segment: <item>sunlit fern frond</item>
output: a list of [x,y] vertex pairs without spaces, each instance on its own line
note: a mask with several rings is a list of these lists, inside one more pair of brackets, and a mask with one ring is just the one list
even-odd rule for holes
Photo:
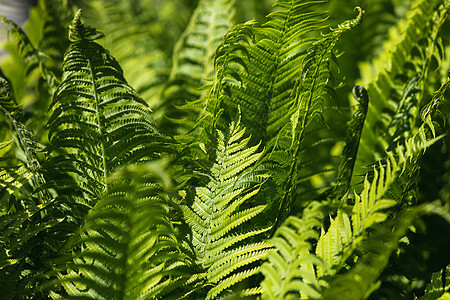
[[315,268],[324,264],[320,259],[310,252],[312,248],[311,242],[318,239],[319,234],[318,229],[321,225],[322,217],[323,219],[322,205],[317,202],[313,202],[306,207],[301,218],[293,216],[288,217],[278,229],[270,240],[274,245],[276,250],[268,254],[267,259],[263,264],[260,271],[265,277],[261,284],[262,295],[262,299],[319,299],[321,288],[315,273]]
[[293,84],[301,73],[301,65],[307,50],[317,38],[317,33],[324,28],[324,14],[315,12],[314,9],[323,5],[323,1],[276,1],[275,6],[280,9],[268,15],[269,21],[254,29],[259,38],[245,48],[248,55],[241,57],[241,65],[224,85],[223,89],[226,96],[224,100],[225,107],[236,108],[240,106],[243,117],[243,124],[254,133],[257,140],[262,140],[263,145],[275,137],[283,126],[288,123],[291,115],[290,110],[294,105]]
[[[367,88],[370,98],[370,103],[362,138],[363,142],[358,152],[358,159],[355,171],[359,174],[363,174],[365,166],[379,159],[384,155],[384,151],[391,145],[390,139],[395,139],[409,132],[406,127],[390,132],[394,127],[389,128],[396,117],[403,116],[405,124],[410,123],[412,135],[419,126],[418,113],[423,102],[424,94],[430,93],[438,87],[430,83],[428,74],[431,64],[437,62],[439,64],[440,39],[436,36],[443,30],[442,24],[445,19],[449,9],[448,3],[439,7],[440,1],[426,1],[418,0],[413,2],[405,18],[400,21],[389,32],[389,39],[385,41],[382,52],[374,60],[360,65],[362,84]],[[428,45],[420,50],[414,45],[421,39]],[[405,86],[403,94],[395,94],[398,85]]]
[[[336,59],[333,51],[334,47],[342,33],[355,27],[361,22],[364,12],[361,8],[357,7],[358,14],[355,19],[346,21],[339,25],[329,33],[323,36],[321,40],[315,41],[303,59],[301,75],[296,84],[292,93],[292,99],[293,103],[289,106],[288,111],[289,121],[277,127],[275,136],[269,144],[273,147],[274,161],[284,168],[284,176],[279,184],[282,191],[282,196],[279,202],[278,213],[276,221],[278,223],[282,221],[290,211],[294,203],[296,196],[295,194],[299,185],[302,159],[302,152],[307,147],[304,143],[305,135],[310,124],[313,120],[322,119],[322,114],[325,98],[334,95],[334,90],[330,83],[331,77],[330,64]],[[278,116],[275,122],[279,122],[282,118]]]
[[174,125],[180,127],[181,132],[191,130],[198,118],[206,102],[205,96],[208,94],[208,90],[200,90],[207,82],[213,79],[215,71],[214,60],[216,49],[219,45],[224,35],[230,28],[234,21],[235,5],[235,0],[200,0],[192,15],[188,26],[176,44],[173,51],[173,63],[171,73],[167,84],[162,93],[164,102],[161,108],[169,121],[174,118],[168,125],[163,122],[161,126],[166,127],[174,133],[181,133],[176,130],[174,132]]
[[[44,184],[45,182],[43,175],[39,170],[41,165],[40,160],[36,153],[43,152],[44,147],[38,140],[31,129],[26,126],[22,121],[24,113],[22,109],[18,107],[14,98],[12,90],[8,81],[4,78],[0,77],[0,108],[2,113],[7,118],[14,133],[19,152],[20,150],[23,154],[22,162],[27,169],[29,174],[33,174],[30,179],[33,188],[37,188]],[[50,199],[50,195],[46,193],[41,193],[37,193],[41,204]]]
[[417,219],[425,215],[433,214],[443,218],[450,223],[450,215],[448,207],[444,207],[436,203],[426,203],[404,211],[397,216],[376,227],[368,238],[362,241],[358,248],[363,254],[355,265],[346,273],[334,276],[329,284],[328,288],[324,290],[321,299],[329,300],[338,298],[353,299],[366,299],[378,288],[380,284],[377,280],[383,269],[387,266],[390,256],[398,247],[400,239],[406,234],[410,227]]
[[436,300],[440,299],[443,300],[450,297],[450,266],[446,266],[446,267],[439,271],[433,273],[430,281],[427,285],[425,290],[425,294],[419,300]]
[[433,114],[437,109],[437,102],[443,100],[442,94],[448,82],[434,96],[436,104],[434,109],[430,107],[424,114],[424,119],[429,120],[422,125],[417,133],[402,145],[398,145],[393,151],[387,153],[387,157],[384,163],[374,167],[373,172],[370,177],[366,176],[363,190],[360,194],[356,194],[353,201],[351,214],[344,209],[338,210],[337,217],[331,219],[327,231],[323,230],[316,248],[316,254],[327,263],[330,271],[326,273],[325,269],[317,268],[318,276],[332,275],[340,271],[346,261],[364,237],[377,224],[385,222],[391,214],[388,210],[394,206],[401,207],[408,205],[405,200],[412,188],[418,173],[421,158],[426,150],[443,137],[434,135],[435,128],[431,119]]
[[[128,84],[123,76],[122,69],[114,58],[102,47],[93,41],[103,36],[92,27],[84,26],[80,19],[80,11],[78,11],[69,30],[69,38],[72,42],[69,50],[65,55],[62,81],[55,93],[51,108],[52,114],[48,122],[50,144],[49,149],[53,154],[46,162],[45,166],[46,170],[62,171],[64,173],[74,173],[79,181],[78,187],[82,190],[91,198],[105,190],[107,186],[107,177],[115,168],[128,162],[135,162],[151,158],[158,157],[162,150],[161,139],[154,125],[150,110],[145,102]],[[58,180],[57,176],[52,180]]]
[[[165,189],[169,183],[164,165],[159,160],[139,166],[129,166],[112,175],[109,191],[102,196],[87,217],[81,231],[80,240],[73,245],[74,254],[78,252],[77,248],[81,246],[81,252],[75,255],[72,262],[67,262],[69,268],[67,275],[63,270],[54,284],[63,286],[67,295],[62,295],[64,299],[78,299],[82,297],[87,299],[165,299],[184,296],[194,291],[197,278],[193,261],[182,249],[183,244],[178,229],[173,226],[176,220],[173,216],[175,210],[169,199]],[[190,288],[178,290],[188,283]]]
[[[258,193],[259,186],[265,177],[253,170],[255,164],[261,156],[261,153],[256,152],[259,145],[247,147],[250,137],[244,138],[245,130],[240,128],[240,121],[230,124],[229,131],[225,134],[218,131],[218,144],[216,160],[210,171],[210,180],[207,186],[197,187],[194,202],[190,207],[183,207],[186,221],[192,229],[192,239],[198,263],[205,269],[208,291],[206,298],[211,299],[215,298],[223,292],[258,272],[258,266],[253,264],[266,256],[271,247],[270,242],[243,243],[243,241],[268,230],[270,228],[256,229],[258,228],[245,229],[245,223],[263,211],[266,206],[262,205],[242,209],[243,204]],[[208,287],[211,283],[213,287]]]

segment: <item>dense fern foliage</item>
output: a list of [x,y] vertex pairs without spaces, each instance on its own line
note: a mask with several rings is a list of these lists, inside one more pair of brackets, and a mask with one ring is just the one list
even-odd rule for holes
[[449,299],[450,295],[450,76],[449,0],[307,0],[197,0],[124,0],[120,1],[40,0],[30,10],[28,21],[21,27],[5,16],[0,16],[9,40],[3,42],[0,70],[0,299],[213,299],[232,298],[275,299]]

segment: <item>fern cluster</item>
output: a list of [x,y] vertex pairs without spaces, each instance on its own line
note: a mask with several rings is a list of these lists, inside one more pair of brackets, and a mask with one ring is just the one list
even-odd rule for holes
[[141,0],[109,1],[41,0],[30,10],[29,19],[23,28],[4,16],[0,17],[10,38],[2,44],[7,53],[0,62],[0,299],[202,299],[243,298],[260,299],[446,299],[449,295],[450,188],[449,129],[450,41],[448,37],[450,0],[384,0],[358,1],[358,6],[339,0],[300,0],[246,1],[224,0],[175,1]]

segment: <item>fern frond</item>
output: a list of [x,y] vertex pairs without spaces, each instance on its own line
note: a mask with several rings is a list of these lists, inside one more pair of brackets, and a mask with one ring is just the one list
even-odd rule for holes
[[432,275],[430,283],[428,283],[426,287],[424,296],[420,297],[420,300],[434,300],[441,299],[443,300],[450,297],[450,266],[447,266],[440,271],[436,272],[435,271]]
[[294,216],[288,217],[270,240],[274,245],[277,251],[274,251],[268,254],[267,261],[262,264],[260,272],[264,275],[264,279],[261,284],[262,299],[275,299],[298,298],[307,299],[319,297],[321,288],[317,279],[314,268],[323,265],[323,261],[310,253],[312,240],[317,240],[319,235],[317,230],[321,225],[321,218],[323,218],[322,205],[317,202],[312,202],[309,206],[305,208],[302,219]]
[[[246,47],[247,56],[241,58],[242,69],[237,69],[238,81],[233,77],[224,86],[225,96],[224,100],[226,105],[236,108],[240,106],[242,110],[244,124],[254,133],[259,133],[254,137],[258,140],[262,140],[264,145],[277,134],[282,127],[289,122],[291,114],[290,109],[294,104],[292,83],[301,75],[300,64],[306,56],[306,51],[315,40],[311,35],[323,28],[324,14],[315,12],[313,8],[321,6],[323,1],[311,1],[307,2],[297,1],[277,1],[275,5],[281,9],[268,15],[269,20],[259,28],[255,28],[255,32],[260,36],[259,40]],[[232,45],[238,50],[242,49],[243,45]]]
[[[170,62],[168,58],[173,42],[172,31],[180,26],[175,26],[184,19],[180,14],[190,11],[179,1],[162,2],[150,0],[115,0],[106,2],[99,0],[89,2],[85,10],[85,16],[89,17],[92,22],[105,33],[105,46],[121,65],[125,77],[129,83],[155,112],[154,118],[158,119],[164,117],[156,110],[162,105],[161,92],[168,79],[170,71]],[[178,8],[176,21],[171,17],[171,23],[164,26],[157,22],[164,18],[168,18],[167,13],[173,10]]]
[[[179,39],[174,48],[173,63],[170,77],[166,87],[163,89],[164,106],[165,114],[169,120],[173,118],[182,119],[182,124],[189,125],[183,130],[190,130],[197,119],[206,101],[205,97],[208,91],[199,89],[209,80],[213,79],[215,71],[213,62],[216,49],[220,42],[223,36],[231,26],[233,24],[235,0],[201,0],[192,15],[188,26]],[[173,131],[173,127],[169,130]]]
[[159,161],[135,167],[128,167],[112,175],[109,191],[103,195],[89,214],[83,227],[80,241],[74,245],[74,249],[80,244],[82,248],[81,253],[75,256],[69,266],[71,271],[67,274],[60,273],[60,277],[54,284],[62,285],[67,293],[66,299],[76,299],[83,297],[90,299],[131,299],[168,298],[175,297],[177,288],[189,283],[192,287],[198,279],[194,273],[195,266],[187,254],[180,249],[181,241],[170,217],[174,209],[166,198],[166,194],[161,183],[164,174]]
[[335,57],[333,51],[334,47],[342,33],[355,27],[361,22],[364,12],[361,8],[357,7],[358,15],[354,20],[350,20],[343,23],[326,35],[320,40],[315,42],[309,50],[303,61],[301,78],[295,83],[299,85],[294,88],[293,108],[288,115],[290,115],[290,122],[279,127],[281,131],[277,134],[275,142],[280,144],[274,146],[275,150],[287,150],[291,157],[289,162],[277,162],[281,165],[288,164],[289,166],[286,173],[285,183],[283,183],[283,195],[279,204],[277,219],[277,224],[285,218],[286,214],[292,208],[294,196],[298,184],[297,182],[299,175],[299,164],[301,160],[300,152],[303,146],[303,142],[307,127],[316,117],[321,119],[324,97],[333,90],[328,83],[330,79],[330,63]]
[[[345,210],[339,210],[336,219],[331,218],[327,233],[323,230],[316,248],[316,254],[324,260],[332,270],[329,274],[333,275],[341,269],[344,263],[367,233],[369,229],[380,223],[385,222],[389,215],[386,210],[396,205],[405,206],[404,200],[411,188],[418,171],[420,159],[427,148],[443,137],[441,136],[435,137],[432,133],[433,126],[431,122],[427,122],[420,127],[418,133],[407,141],[402,146],[398,145],[394,152],[387,152],[387,158],[384,164],[380,164],[374,168],[370,181],[366,175],[363,192],[355,195],[351,218]],[[436,96],[435,108],[428,111],[425,118],[430,119],[433,111],[435,110],[440,97]],[[318,275],[326,275],[325,270],[318,267]]]
[[52,90],[59,82],[58,78],[54,75],[52,71],[47,68],[45,60],[46,54],[38,49],[33,45],[25,32],[15,23],[9,19],[5,17],[0,15],[0,20],[7,26],[11,28],[8,31],[16,37],[17,41],[17,47],[19,52],[27,63],[29,67],[33,68],[37,66],[39,67],[42,76],[47,82],[49,89]]
[[[384,156],[384,151],[392,144],[390,140],[400,137],[408,133],[408,127],[404,128],[398,127],[399,131],[389,132],[394,127],[388,128],[395,118],[402,115],[407,118],[402,122],[411,127],[411,133],[420,126],[416,118],[418,111],[416,107],[422,105],[421,100],[429,87],[426,88],[428,79],[427,71],[438,47],[439,49],[439,40],[435,37],[441,30],[442,20],[444,20],[449,9],[448,4],[438,8],[441,1],[424,1],[418,0],[413,2],[405,18],[389,31],[389,39],[384,43],[382,51],[377,58],[368,63],[361,64],[360,69],[362,76],[362,83],[367,89],[371,100],[362,136],[362,143],[358,153],[358,158],[355,169],[358,174],[364,173],[364,166],[370,164]],[[414,83],[415,77],[420,77],[420,83],[416,83],[416,88],[420,87],[421,91],[414,97],[413,86],[406,86],[404,94],[399,96],[392,93],[396,88],[399,76],[412,78],[410,83]],[[414,57],[416,43],[425,37],[427,45],[427,53],[420,54],[418,59]],[[407,70],[411,67],[404,68],[413,64],[412,74]],[[399,84],[405,85],[406,81]]]
[[244,240],[267,231],[269,228],[257,230],[243,230],[243,224],[262,212],[265,206],[257,206],[244,209],[239,208],[259,191],[257,184],[261,184],[265,176],[254,173],[253,166],[263,153],[256,153],[258,146],[247,147],[250,137],[243,138],[245,130],[240,128],[240,121],[231,124],[227,135],[217,130],[218,140],[216,159],[210,171],[210,181],[206,187],[197,187],[194,201],[191,207],[183,207],[185,218],[192,230],[192,239],[198,263],[202,265],[207,274],[208,284],[214,284],[213,288],[208,291],[206,299],[213,299],[223,291],[256,273],[258,267],[251,267],[252,263],[262,259],[271,248],[271,243],[265,242],[242,244]]
[[115,59],[107,53],[105,49],[93,41],[103,36],[93,28],[85,26],[80,19],[80,11],[78,11],[69,30],[69,38],[72,43],[64,58],[62,81],[56,92],[51,106],[52,114],[48,122],[50,144],[48,149],[56,155],[48,160],[45,167],[65,170],[79,175],[80,183],[88,192],[91,196],[100,193],[107,188],[107,177],[115,168],[128,162],[141,160],[158,156],[161,150],[160,144],[161,138],[154,125],[150,110],[145,102],[128,84],[123,76],[122,70]]
[[450,215],[448,211],[448,207],[443,207],[435,203],[427,203],[405,211],[398,216],[376,228],[374,233],[360,245],[359,249],[367,252],[350,271],[342,275],[335,276],[331,282],[329,287],[323,292],[323,299],[334,299],[342,297],[350,299],[366,299],[372,292],[378,288],[379,284],[376,280],[388,263],[390,255],[398,246],[400,239],[405,235],[409,228],[417,218],[427,214],[437,214],[450,222]]

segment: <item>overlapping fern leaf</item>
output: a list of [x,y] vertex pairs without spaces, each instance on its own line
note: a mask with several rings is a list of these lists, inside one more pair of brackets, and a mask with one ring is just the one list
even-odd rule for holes
[[201,0],[192,15],[188,26],[179,39],[174,48],[173,63],[169,80],[163,92],[163,96],[164,100],[162,109],[166,118],[171,119],[171,124],[166,124],[166,122],[162,122],[161,126],[166,127],[176,134],[181,133],[173,130],[174,125],[184,129],[181,132],[192,129],[199,116],[199,114],[204,107],[206,100],[207,90],[199,90],[213,78],[215,73],[214,58],[216,50],[222,38],[233,23],[235,0]]
[[[392,144],[391,140],[398,141],[399,137],[405,139],[404,135],[417,129],[420,125],[418,113],[423,103],[424,95],[438,88],[439,82],[430,81],[429,73],[435,64],[440,65],[442,54],[442,41],[440,37],[444,29],[443,24],[447,17],[449,9],[449,3],[439,5],[441,1],[413,1],[411,8],[405,18],[389,31],[389,39],[385,41],[382,52],[373,61],[360,64],[360,69],[362,76],[362,83],[367,89],[371,99],[362,138],[363,142],[358,152],[358,162],[355,171],[360,174],[364,173],[364,166],[370,164],[384,156],[384,151]],[[409,78],[410,83],[405,86],[403,94],[396,94],[397,86],[400,82],[403,86],[405,81],[399,81],[398,78]],[[419,49],[413,45],[422,38],[428,46]],[[392,126],[393,122],[399,121],[399,116],[407,127]],[[430,33],[425,37],[420,35],[425,32]],[[393,128],[397,128],[394,132],[390,132]]]
[[420,300],[431,300],[444,299],[450,297],[450,266],[446,266],[446,267],[439,271],[433,273],[430,282],[427,284],[424,296],[420,297]]
[[258,265],[253,264],[265,257],[271,248],[271,243],[266,241],[252,242],[243,242],[265,232],[270,228],[253,228],[247,231],[244,224],[259,214],[264,210],[265,205],[250,206],[246,203],[258,193],[261,184],[265,176],[255,171],[255,164],[262,155],[256,151],[259,146],[247,147],[250,137],[244,138],[245,130],[240,128],[240,121],[231,124],[227,134],[217,131],[218,136],[217,157],[210,171],[210,180],[206,186],[197,187],[195,198],[191,206],[183,208],[185,219],[192,229],[192,240],[198,264],[204,268],[207,292],[206,299],[212,299],[257,273]]
[[[168,79],[170,72],[170,63],[167,54],[174,42],[174,36],[187,19],[180,16],[176,23],[174,22],[169,26],[161,25],[158,21],[162,22],[168,18],[167,14],[171,11],[176,9],[190,11],[179,1],[161,2],[152,0],[126,1],[86,1],[85,15],[105,33],[105,46],[121,65],[126,79],[155,112],[155,120],[163,116],[155,111],[162,104],[160,95],[165,83]],[[179,21],[180,25],[174,27]]]
[[[421,158],[426,150],[443,136],[436,136],[436,129],[431,117],[436,113],[439,101],[444,101],[443,95],[448,83],[447,81],[434,96],[434,107],[431,103],[423,114],[424,122],[417,133],[402,145],[398,145],[395,151],[387,152],[387,157],[384,163],[374,168],[370,181],[366,175],[363,192],[356,194],[353,201],[351,215],[343,209],[339,210],[336,217],[330,219],[330,224],[327,232],[323,230],[317,245],[316,254],[326,262],[331,271],[326,271],[320,267],[316,268],[318,276],[333,275],[341,269],[346,261],[367,233],[369,229],[386,220],[392,213],[388,209],[394,207],[404,207],[410,205],[407,199],[413,189],[413,184],[417,176]],[[406,228],[402,232],[403,236],[406,232]]]
[[[195,291],[196,275],[193,260],[184,252],[179,230],[174,225],[177,221],[175,208],[171,203],[165,190],[170,182],[163,163],[158,161],[138,166],[129,166],[111,176],[110,188],[98,201],[87,217],[81,231],[80,239],[72,246],[75,254],[72,261],[67,263],[68,269],[61,272],[53,284],[64,286],[65,293],[59,293],[63,299],[124,299],[165,299],[183,297]],[[189,289],[180,290],[176,290],[189,283]],[[54,289],[53,295],[56,299],[58,289]],[[76,249],[81,248],[81,253]]]
[[[0,256],[0,278],[3,296],[9,299],[29,297],[39,297],[43,294],[37,289],[47,277],[45,273],[48,259],[56,254],[61,241],[54,238],[58,236],[49,232],[57,230],[59,224],[64,221],[64,216],[55,212],[53,208],[53,199],[48,191],[39,189],[45,184],[44,174],[40,171],[40,160],[37,153],[42,152],[43,147],[32,132],[22,121],[24,113],[16,104],[9,82],[5,78],[0,78],[0,108],[2,120],[5,116],[10,125],[15,143],[11,148],[21,154],[21,158],[15,166],[7,165],[0,167],[0,243],[1,247]],[[6,142],[1,145],[2,149],[9,146],[12,142]]]
[[[63,62],[63,74],[61,83],[55,93],[51,108],[52,114],[48,122],[50,144],[49,149],[54,155],[46,161],[45,168],[63,174],[63,178],[53,177],[52,181],[59,181],[61,185],[81,191],[89,198],[93,198],[107,189],[107,177],[115,168],[128,162],[134,162],[157,157],[162,150],[160,136],[154,126],[150,110],[144,101],[126,82],[121,68],[115,59],[102,47],[93,41],[103,35],[94,29],[83,24],[80,19],[80,11],[78,11],[69,30],[69,38],[72,42]],[[78,183],[74,186],[72,179],[66,175],[71,173],[75,175]]]
[[7,32],[13,34],[17,41],[17,48],[19,53],[23,58],[26,64],[26,73],[30,72],[37,68],[40,70],[40,75],[46,80],[49,89],[53,89],[58,82],[58,78],[54,74],[46,65],[46,54],[36,47],[30,40],[26,33],[22,29],[22,28],[12,21],[4,16],[0,16],[0,20],[7,26],[11,28]]
[[317,202],[313,202],[305,208],[302,218],[292,216],[288,217],[278,229],[270,240],[274,245],[277,250],[268,254],[267,259],[263,264],[260,271],[264,275],[264,279],[261,284],[262,299],[285,299],[289,298],[302,299],[318,299],[320,296],[321,287],[315,273],[315,267],[324,266],[323,262],[311,252],[312,248],[311,241],[317,240],[319,236],[318,229],[321,225],[324,205]]

